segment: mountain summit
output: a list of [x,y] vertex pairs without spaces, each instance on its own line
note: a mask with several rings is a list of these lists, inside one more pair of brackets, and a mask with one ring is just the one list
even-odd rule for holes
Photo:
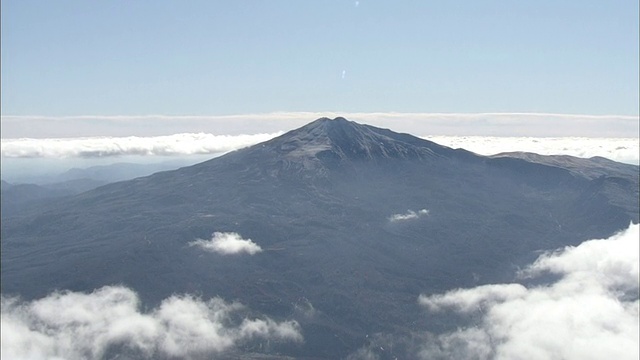
[[[414,330],[435,331],[456,326],[455,319],[429,318],[417,304],[418,296],[456,288],[513,280],[518,269],[536,258],[539,250],[553,249],[607,236],[638,221],[638,167],[595,159],[544,157],[518,153],[487,157],[449,148],[412,136],[336,118],[323,118],[271,140],[188,167],[105,186],[47,204],[39,204],[18,214],[2,213],[2,294],[32,299],[44,296],[57,289],[88,292],[106,285],[123,284],[139,293],[144,306],[152,307],[173,294],[196,294],[204,298],[218,297],[241,302],[253,310],[277,319],[296,319],[304,334],[305,344],[269,350],[261,345],[249,344],[246,349],[304,357],[343,358],[370,341],[369,334],[413,334]],[[231,239],[251,239],[250,254],[230,254],[195,245],[220,237]]]
[[268,173],[274,176],[286,178],[293,176],[301,176],[310,181],[324,180],[331,175],[339,176],[348,173],[353,175],[354,169],[377,163],[380,167],[397,165],[399,161],[434,161],[457,158],[471,160],[475,158],[473,154],[460,148],[456,150],[407,134],[397,133],[389,130],[361,124],[339,117],[334,119],[320,118],[302,127],[260,144],[233,152],[220,158],[214,159],[195,166],[200,171],[209,172],[224,163],[252,164],[252,171],[261,170],[256,176],[261,177]]
[[405,134],[400,134],[388,130],[360,124],[339,117],[334,119],[322,118],[273,140],[265,143],[290,157],[315,157],[319,159],[336,159],[358,161],[388,158],[393,159],[415,159],[435,157],[445,153],[448,148]]

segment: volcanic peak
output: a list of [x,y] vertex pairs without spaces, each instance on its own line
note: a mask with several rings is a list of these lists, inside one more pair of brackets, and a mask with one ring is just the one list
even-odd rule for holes
[[450,149],[410,135],[396,133],[389,130],[366,125],[359,124],[341,117],[335,119],[321,118],[272,140],[270,144],[275,151],[289,158],[316,158],[320,157],[354,161],[375,160],[390,158],[417,158],[434,157],[439,150]]

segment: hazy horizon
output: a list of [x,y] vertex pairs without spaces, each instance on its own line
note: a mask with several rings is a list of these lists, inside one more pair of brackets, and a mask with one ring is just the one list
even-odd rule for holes
[[[2,179],[11,182],[54,183],[56,176],[72,168],[86,168],[121,163],[150,164],[173,163],[177,167],[191,165],[248,146],[271,139],[305,123],[307,114],[290,113],[285,115],[281,114],[247,115],[234,117],[242,124],[227,124],[228,117],[142,117],[126,118],[118,117],[85,117],[55,118],[60,128],[74,129],[76,137],[39,138],[27,137],[3,138],[1,146],[2,166]],[[381,127],[387,127],[394,131],[404,132],[454,148],[462,148],[483,155],[492,155],[504,152],[520,151],[537,153],[543,155],[568,155],[585,158],[599,156],[620,162],[639,165],[640,144],[637,137],[620,137],[624,135],[632,135],[640,124],[631,117],[612,117],[547,114],[379,114],[356,114],[356,118],[364,119]],[[127,129],[115,125],[124,121],[150,124],[158,120],[166,123],[155,126],[139,126],[140,129],[153,129],[143,133],[166,131],[169,135],[116,136],[126,133]],[[11,128],[9,135],[28,130],[21,123],[22,117],[14,117],[5,127]],[[82,122],[88,118],[94,126],[98,121],[102,126],[84,127],[95,136],[79,133],[83,131]],[[192,133],[186,132],[170,133],[178,128],[186,131],[206,128],[213,131]],[[445,135],[464,131],[483,135]],[[581,135],[567,136],[550,136],[566,132]],[[557,120],[564,120],[564,126],[551,126]],[[35,127],[41,131],[47,132],[45,124]],[[527,130],[531,134],[523,137],[523,130]],[[614,121],[620,126],[609,126]]]

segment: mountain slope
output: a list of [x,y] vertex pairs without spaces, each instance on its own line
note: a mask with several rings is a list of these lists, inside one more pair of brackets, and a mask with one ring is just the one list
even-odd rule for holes
[[[483,157],[464,150],[455,150],[408,135],[337,119],[320,119],[272,140],[192,166],[106,186],[32,210],[19,217],[2,214],[2,294],[20,294],[27,298],[40,297],[55,289],[90,290],[107,284],[124,284],[136,290],[150,307],[173,293],[196,293],[206,298],[217,295],[230,300],[237,299],[251,308],[274,317],[294,318],[301,323],[306,341],[303,347],[287,349],[294,356],[342,357],[362,345],[368,333],[409,333],[416,329],[436,330],[452,326],[451,319],[428,319],[416,303],[419,294],[512,279],[515,269],[535,258],[537,250],[554,248],[606,236],[638,220],[637,199],[638,166],[617,164],[630,184],[610,192],[602,179],[582,172],[600,160],[575,160],[570,167],[548,162],[548,158],[524,159],[519,156]],[[196,239],[209,239],[214,232],[234,232],[251,239],[264,250],[256,255],[224,255],[206,252],[188,244]]]

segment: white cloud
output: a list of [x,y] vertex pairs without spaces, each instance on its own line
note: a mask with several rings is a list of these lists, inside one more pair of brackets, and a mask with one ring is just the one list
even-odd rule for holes
[[[256,144],[282,134],[286,130],[301,126],[321,115],[332,116],[338,114],[312,113],[280,113],[248,116],[244,121],[241,115],[226,117],[113,117],[37,118],[9,117],[3,115],[1,153],[3,158],[100,158],[132,155],[149,156],[215,155]],[[596,124],[599,130],[589,134],[594,137],[575,137],[575,133],[563,132],[574,137],[549,137],[549,132],[538,132],[538,138],[521,131],[500,131],[497,136],[444,136],[437,133],[455,133],[454,128],[467,131],[474,122],[486,115],[496,127],[511,126],[509,119],[520,125],[526,119],[532,120],[532,130],[538,126],[536,121],[544,121],[544,114],[488,114],[422,114],[354,113],[352,119],[376,126],[388,127],[395,131],[410,133],[449,147],[462,148],[484,155],[491,155],[503,152],[524,151],[545,155],[562,154],[583,157],[601,156],[617,161],[634,164],[639,164],[640,144],[637,137],[639,119],[631,117],[601,117],[570,115],[548,115],[550,119],[559,120],[558,124],[545,127],[551,129],[562,128],[566,123],[584,122]],[[60,133],[58,129],[66,126],[72,129],[87,127],[87,131],[80,131],[83,137],[69,137],[69,133]],[[153,134],[156,129],[177,130],[174,134],[157,136]],[[99,126],[91,127],[92,122],[110,124],[101,131]],[[33,122],[34,126],[21,130],[12,128]],[[481,126],[472,134],[483,135],[485,127]],[[96,128],[94,135],[107,132],[108,136],[87,136]],[[439,131],[440,126],[451,127],[451,131]],[[46,132],[49,137],[41,138],[38,131]],[[529,137],[507,137],[508,134],[525,135]],[[51,125],[60,123],[60,127],[47,130]],[[201,131],[196,133],[184,133],[190,130]],[[11,133],[22,135],[12,137]],[[264,122],[257,121],[264,118]]]
[[639,242],[639,225],[631,225],[627,231],[619,233],[606,240],[593,240],[576,247],[567,247],[556,252],[548,253],[541,256],[529,267],[520,273],[520,277],[533,277],[548,272],[565,275],[565,280],[582,283],[594,281],[606,288],[636,293],[638,292],[639,262],[640,251]]
[[420,217],[429,215],[429,210],[425,209],[422,209],[417,212],[410,210],[403,214],[394,214],[389,217],[389,221],[393,222],[411,220],[420,218]]
[[198,239],[195,241],[189,243],[189,246],[196,246],[206,251],[218,253],[224,255],[238,254],[243,252],[252,255],[262,251],[261,247],[255,243],[250,239],[243,239],[238,233],[227,233],[215,232],[210,240]]
[[509,300],[519,298],[526,294],[527,290],[525,287],[519,284],[500,284],[496,285],[485,285],[470,289],[458,289],[442,294],[430,296],[420,296],[419,303],[427,308],[431,311],[440,311],[448,309],[453,309],[457,311],[466,313],[477,310],[481,306],[489,306]]
[[201,133],[194,134],[185,133],[167,136],[147,137],[108,137],[37,139],[30,138],[12,139],[3,139],[1,145],[2,156],[10,158],[61,158],[78,157],[83,158],[137,155],[142,156],[160,156],[210,154],[218,154],[238,149],[271,139],[282,133],[246,135],[216,135]]
[[108,351],[118,347],[130,352],[136,357],[152,358],[157,357],[187,358],[223,352],[253,338],[262,338],[271,340],[299,342],[303,340],[298,323],[294,321],[277,322],[268,318],[258,319],[243,318],[234,322],[245,308],[240,303],[228,303],[217,297],[206,301],[189,296],[172,296],[166,299],[156,308],[148,312],[142,312],[137,294],[128,288],[117,286],[106,286],[89,294],[70,292],[54,293],[44,298],[30,302],[22,302],[14,298],[2,297],[1,348],[3,359],[64,359],[71,360],[104,357]]
[[521,276],[536,276],[546,273],[557,274],[560,278],[551,284],[528,287],[516,284],[487,285],[469,289],[457,290],[434,296],[420,295],[419,302],[431,311],[450,311],[480,316],[480,321],[473,326],[436,337],[424,345],[421,354],[425,358],[492,359],[637,359],[639,355],[639,289],[638,252],[639,224],[634,224],[628,229],[607,239],[587,241],[576,247],[570,247],[542,255],[536,262],[521,272]]
[[504,152],[522,151],[536,153],[542,155],[568,155],[585,158],[600,156],[616,161],[636,165],[640,163],[640,141],[636,138],[611,138],[595,137],[591,138],[579,137],[549,137],[545,138],[523,137],[494,137],[472,136],[426,136],[422,138],[453,148],[462,148],[483,155],[492,155]]

